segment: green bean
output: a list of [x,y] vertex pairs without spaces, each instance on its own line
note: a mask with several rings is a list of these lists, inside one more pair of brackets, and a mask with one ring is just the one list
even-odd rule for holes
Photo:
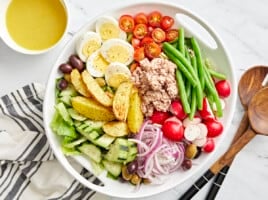
[[189,116],[190,120],[192,120],[195,114],[196,110],[196,102],[197,104],[196,99],[196,91],[193,87],[192,92],[191,100],[191,104],[190,108],[191,106],[190,110],[191,108]]
[[200,83],[203,90],[204,88],[204,83],[205,85],[204,78],[204,68],[202,60],[201,52],[198,44],[195,38],[193,37],[192,36],[191,41],[193,49],[194,52],[197,60],[198,73],[200,81]]
[[185,88],[184,82],[182,76],[182,75],[178,69],[176,70],[176,74],[177,84],[179,89],[181,101],[183,106],[184,112],[188,114],[189,112],[190,114],[190,107],[189,103],[187,99]]
[[[196,102],[198,109],[202,109],[203,105],[203,91],[200,84],[199,85],[196,89],[195,87],[195,92]],[[190,57],[191,63],[195,72],[197,73],[198,72],[197,65],[196,57],[192,49],[190,49]]]
[[184,42],[185,44],[184,29],[182,27],[179,29],[179,33],[178,44],[177,49],[183,54],[181,55],[185,55],[185,46]]
[[211,69],[207,69],[210,75],[218,79],[225,80],[226,80],[226,76],[223,74],[215,71]]
[[211,94],[213,98],[216,105],[217,111],[217,116],[220,117],[222,116],[222,108],[221,103],[219,97],[219,96],[216,89],[213,81],[209,73],[205,67],[204,69],[204,73],[205,83],[208,90]]
[[192,87],[190,82],[186,80],[185,82],[185,86],[186,94],[189,101],[191,97],[191,91]]
[[192,76],[188,69],[181,63],[179,59],[178,59],[172,54],[168,51],[167,52],[164,48],[164,51],[168,58],[176,64],[178,68],[184,75],[186,77],[193,87],[195,87],[197,84],[197,82]]
[[188,70],[192,76],[194,80],[195,79],[199,84],[199,80],[198,77],[193,68],[191,65],[191,63],[186,59],[184,55],[170,44],[166,42],[164,42],[163,45],[163,49],[166,54],[169,53],[170,56],[171,54],[185,66]]
[[201,86],[200,82],[199,85],[198,83],[195,89],[196,89],[196,95],[197,103],[197,107],[200,111],[202,109],[203,105],[203,91],[201,87]]

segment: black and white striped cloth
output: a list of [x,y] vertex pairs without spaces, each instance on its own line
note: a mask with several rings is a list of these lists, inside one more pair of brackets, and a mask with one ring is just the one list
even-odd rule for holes
[[[83,186],[65,171],[55,158],[47,140],[42,123],[42,106],[44,89],[42,85],[35,83],[24,87],[0,98],[0,200],[17,200],[15,199],[27,200],[31,199],[38,200],[44,199],[57,200],[62,199],[66,200],[73,199],[107,199],[107,197],[97,193]],[[101,184],[99,180],[86,170],[76,163],[71,161],[74,168],[78,171],[85,177],[96,184]]]

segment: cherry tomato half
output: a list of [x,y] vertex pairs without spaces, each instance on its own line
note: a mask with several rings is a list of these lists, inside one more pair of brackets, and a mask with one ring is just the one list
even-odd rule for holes
[[148,16],[148,22],[150,26],[155,27],[160,27],[161,23],[162,15],[161,13],[157,11],[155,11],[151,12]]
[[147,36],[145,36],[141,41],[140,46],[145,46],[145,45],[154,41],[151,37]]
[[165,30],[166,30],[172,27],[174,23],[174,19],[172,17],[168,16],[163,16],[161,20],[161,28]]
[[119,20],[119,26],[123,31],[128,32],[132,32],[134,28],[135,24],[133,17],[129,15],[122,15]]
[[148,31],[147,26],[144,24],[137,24],[134,28],[133,32],[134,36],[138,39],[142,39],[143,38],[147,35]]
[[134,37],[131,39],[131,43],[134,49],[141,47],[140,46],[141,41],[138,39]]
[[134,54],[134,60],[138,62],[145,58],[144,49],[144,47],[140,47],[140,48],[135,49]]
[[137,62],[133,62],[130,66],[130,71],[133,72],[134,72],[134,71],[138,66],[139,68],[139,64]]
[[139,14],[135,15],[134,20],[136,24],[147,24],[148,22],[146,14],[141,12],[142,13],[137,13]]
[[176,41],[178,38],[178,30],[174,29],[169,29],[171,30],[166,31],[166,41],[171,43]]
[[152,35],[153,40],[157,43],[161,43],[161,42],[165,41],[166,37],[166,33],[160,28],[155,28],[152,32],[151,37]]
[[161,48],[157,43],[153,42],[149,43],[144,46],[145,55],[149,58],[151,59],[155,58],[159,56],[161,52]]

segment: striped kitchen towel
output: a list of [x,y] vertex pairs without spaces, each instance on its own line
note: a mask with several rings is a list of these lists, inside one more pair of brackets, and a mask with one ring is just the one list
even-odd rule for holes
[[[17,200],[15,199],[27,200],[31,199],[35,200],[48,199],[52,200],[65,199],[107,199],[105,195],[98,194],[82,185],[66,172],[56,159],[50,147],[46,137],[42,123],[42,106],[44,90],[43,85],[36,84],[30,84],[22,88],[0,98],[0,199],[7,200]],[[82,175],[96,184],[101,184],[101,182],[89,172],[74,161],[70,160],[74,168]]]

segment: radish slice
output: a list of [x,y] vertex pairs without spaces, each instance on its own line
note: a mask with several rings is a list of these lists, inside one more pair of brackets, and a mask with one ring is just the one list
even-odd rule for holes
[[186,127],[190,125],[196,125],[200,123],[201,123],[201,118],[199,117],[194,117],[191,121],[188,117],[184,119],[183,122],[183,126]]
[[205,137],[200,139],[196,139],[193,141],[193,145],[194,144],[199,147],[201,147],[205,145],[207,141],[207,138]]
[[197,125],[197,127],[198,125],[201,131],[200,134],[197,138],[197,139],[201,139],[206,137],[208,132],[208,130],[205,124],[201,123]]
[[201,132],[200,126],[191,124],[189,125],[185,128],[184,135],[185,139],[189,140],[187,141],[192,141],[196,139],[200,136]]

